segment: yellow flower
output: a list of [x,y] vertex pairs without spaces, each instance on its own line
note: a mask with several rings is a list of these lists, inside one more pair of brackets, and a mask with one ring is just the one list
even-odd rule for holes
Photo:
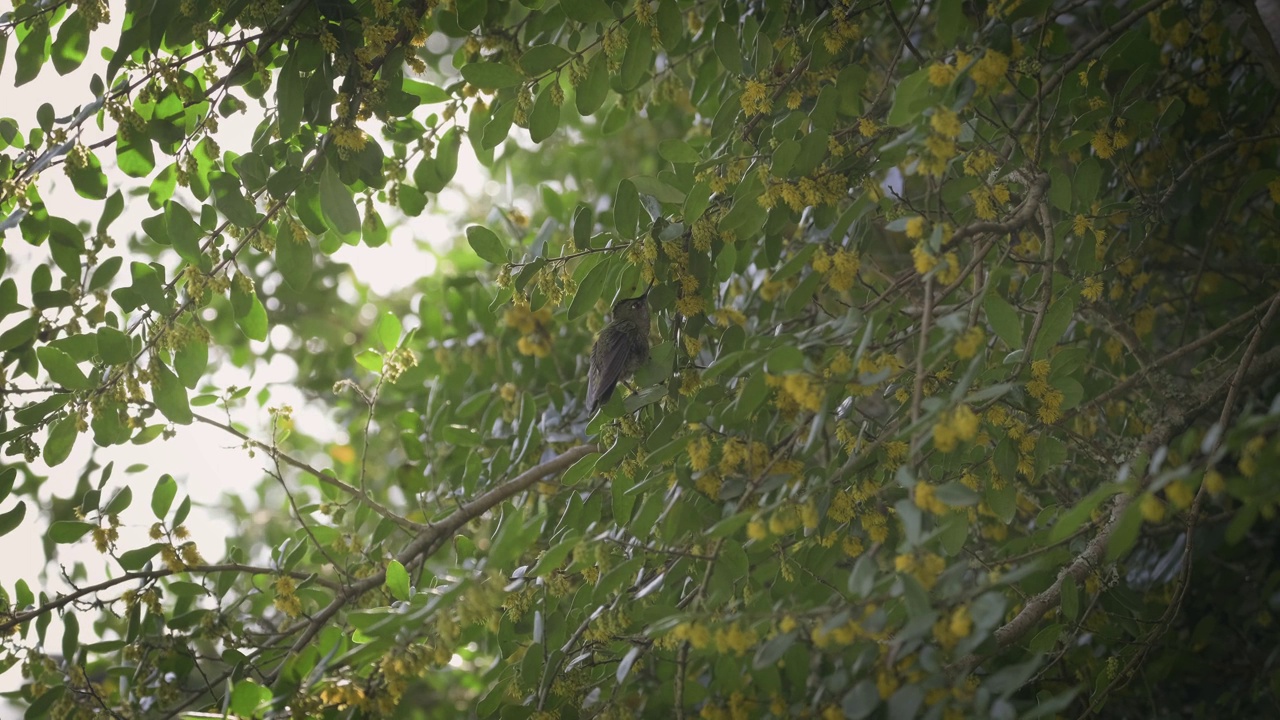
[[1180,509],[1185,509],[1191,506],[1194,499],[1194,493],[1188,485],[1180,481],[1175,480],[1164,488],[1164,492],[1169,501],[1176,507]]
[[1164,505],[1160,500],[1150,493],[1145,493],[1141,499],[1139,505],[1139,509],[1142,516],[1148,523],[1159,523],[1163,521],[1165,514],[1165,509]]
[[785,376],[783,383],[783,390],[802,408],[815,412],[820,410],[824,394],[821,386],[810,376],[806,374],[798,373]]
[[922,244],[917,244],[912,250],[912,255],[915,269],[919,275],[925,275],[937,265],[939,261],[937,257],[927,251]]
[[999,51],[988,49],[984,54],[981,60],[977,61],[970,69],[970,75],[978,86],[980,91],[989,92],[999,86],[1003,81],[1009,65],[1009,58]]
[[928,70],[928,79],[931,85],[935,87],[943,87],[950,84],[958,74],[958,70],[955,66],[942,63],[933,63]]
[[1225,480],[1221,474],[1215,469],[1211,469],[1205,473],[1203,482],[1206,489],[1209,493],[1216,495],[1222,493],[1225,489]]
[[859,118],[859,133],[864,137],[872,137],[879,131],[879,127],[875,121],[866,117]]
[[690,443],[687,451],[691,469],[695,471],[701,471],[709,468],[712,449],[711,440],[705,435],[701,435]]
[[949,139],[954,139],[958,137],[961,131],[961,124],[957,114],[949,109],[944,107],[937,107],[931,117],[930,124],[931,128],[940,135]]
[[925,229],[925,221],[923,217],[916,216],[906,221],[905,231],[908,238],[917,239],[923,238]]
[[1081,295],[1090,302],[1096,302],[1101,298],[1103,291],[1103,284],[1100,278],[1094,276],[1089,278],[1085,282],[1084,287],[1081,291]]
[[973,357],[981,347],[985,338],[984,331],[979,327],[975,326],[965,331],[957,340],[953,348],[957,356],[961,359],[968,359]]
[[746,82],[740,101],[744,115],[751,117],[769,112],[771,108],[771,104],[766,86],[758,80],[753,79]]
[[1096,155],[1102,159],[1110,159],[1115,153],[1115,149],[1111,138],[1106,130],[1099,130],[1093,136],[1090,143]]
[[962,606],[955,609],[952,614],[949,621],[949,630],[952,635],[961,638],[968,637],[972,631],[973,622],[967,606]]

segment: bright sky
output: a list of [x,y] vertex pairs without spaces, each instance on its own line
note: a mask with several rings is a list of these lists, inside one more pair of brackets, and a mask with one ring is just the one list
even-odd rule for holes
[[[48,476],[41,498],[69,495],[92,450],[99,464],[115,461],[115,472],[103,494],[104,500],[127,484],[133,489],[134,504],[121,518],[119,549],[126,550],[149,543],[146,533],[155,519],[150,511],[150,495],[161,472],[172,473],[180,485],[178,500],[190,494],[194,506],[186,523],[203,554],[212,563],[222,558],[226,538],[234,535],[230,518],[217,509],[226,493],[247,494],[263,477],[263,455],[251,459],[232,436],[200,423],[178,428],[176,437],[143,445],[93,449],[90,437],[80,436],[69,459],[54,469],[35,461],[31,470]],[[352,266],[355,276],[382,296],[435,272],[437,261],[430,249],[451,246],[460,232],[448,216],[460,213],[471,203],[467,196],[499,195],[503,188],[488,178],[464,142],[454,186],[464,192],[445,191],[427,212],[439,207],[444,213],[408,219],[392,229],[390,244],[376,249],[344,246],[332,259]],[[89,79],[106,68],[100,52],[103,42],[115,43],[124,11],[123,0],[110,1],[113,23],[95,32],[88,61],[69,76],[61,77],[48,65],[33,83],[14,89],[13,37],[0,71],[0,92],[5,100],[0,116],[14,117],[24,134],[36,124],[36,110],[45,102],[53,104],[56,117],[65,117],[90,100]],[[34,591],[53,594],[70,589],[58,576],[58,567],[84,562],[91,580],[105,577],[102,560],[89,541],[63,546],[55,563],[46,569],[40,541],[49,521],[29,501],[24,525],[0,539],[5,570],[0,581],[11,594],[18,578],[26,579]],[[252,375],[219,361],[214,348],[211,353],[212,382],[220,387],[252,385],[251,399],[264,385],[272,384],[272,405],[292,404],[297,429],[310,435],[346,440],[324,415],[327,408],[308,406],[290,385],[297,367],[279,354],[272,363],[256,366]],[[59,167],[45,171],[38,184],[51,213],[74,221],[98,219],[102,206],[77,195]],[[9,259],[9,275],[17,277],[23,302],[29,290],[21,279],[33,261],[47,261],[47,249],[27,246],[17,228],[0,238]],[[225,150],[244,151],[262,113],[253,105],[247,113],[222,120],[217,138]],[[117,241],[140,232],[139,220],[155,212],[138,198],[111,227]],[[251,401],[232,417],[256,430],[256,438],[267,441],[268,413]],[[111,182],[124,178],[114,171],[114,153],[108,148],[97,153]],[[89,145],[112,133],[109,117],[105,133],[91,123],[83,140]],[[252,342],[257,349],[289,340],[289,332],[277,327],[264,343]],[[0,690],[14,689],[21,680],[16,667],[0,677]],[[50,626],[50,647],[58,647],[61,621]],[[150,467],[131,475],[122,472],[127,466],[142,463]],[[398,214],[385,208],[380,211],[391,225]],[[175,269],[178,258],[171,251],[165,265]],[[5,329],[23,316],[14,313],[0,328]],[[214,406],[193,409],[217,416]],[[7,511],[15,501],[9,498],[0,507]],[[313,464],[326,467],[323,457]]]

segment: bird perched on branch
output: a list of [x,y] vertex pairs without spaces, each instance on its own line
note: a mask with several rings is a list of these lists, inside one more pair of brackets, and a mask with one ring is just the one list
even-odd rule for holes
[[617,383],[622,381],[648,362],[650,354],[649,339],[650,318],[647,297],[652,286],[651,282],[649,288],[638,297],[621,300],[614,305],[610,321],[598,336],[591,352],[588,376],[587,401],[588,414],[592,413],[610,399]]

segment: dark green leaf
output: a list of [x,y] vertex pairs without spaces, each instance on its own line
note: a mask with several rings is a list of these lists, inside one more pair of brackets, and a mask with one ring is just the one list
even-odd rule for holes
[[320,197],[322,210],[329,226],[341,235],[354,235],[360,232],[361,226],[360,216],[350,191],[342,182],[332,167],[326,167],[320,176]]
[[193,417],[188,402],[186,390],[178,379],[168,367],[158,360],[152,359],[152,393],[155,404],[166,418],[177,424],[191,424]]
[[187,388],[194,389],[204,373],[208,363],[208,345],[197,336],[184,343],[174,354],[174,369],[178,377]]
[[0,537],[4,536],[19,526],[25,517],[26,505],[25,501],[19,501],[13,508],[0,514]]
[[395,599],[406,602],[410,597],[410,583],[409,576],[404,566],[398,561],[393,559],[389,563],[385,575],[385,585]]
[[135,571],[140,570],[162,549],[163,545],[156,543],[150,545],[121,553],[119,557],[119,563],[122,568],[127,571]]
[[575,105],[580,115],[585,116],[591,115],[598,111],[607,95],[609,88],[609,75],[604,51],[596,52],[589,62],[586,76],[576,89]]
[[171,475],[165,474],[160,477],[153,491],[151,506],[153,513],[158,520],[164,520],[176,495],[177,489],[177,483]]
[[485,90],[495,90],[520,84],[524,80],[524,76],[520,72],[508,65],[496,62],[481,61],[465,64],[460,70],[463,77],[467,82],[476,87]]
[[171,201],[165,204],[165,220],[169,238],[175,250],[183,259],[194,264],[199,264],[203,256],[200,246],[200,241],[203,236],[203,230],[192,218],[188,210],[176,202]]
[[26,37],[19,42],[16,51],[16,69],[14,79],[14,87],[21,86],[33,80],[39,73],[49,55],[51,40],[48,23],[34,23]]
[[125,486],[118,492],[113,497],[104,510],[105,514],[110,515],[118,514],[126,510],[132,504],[132,490],[129,486]]
[[[275,251],[276,265],[288,285],[296,291],[304,291],[308,285],[314,269],[313,249],[309,238],[305,236],[300,238],[295,236],[287,223],[282,223],[276,238]],[[402,191],[409,189],[405,187]]]
[[560,119],[560,107],[553,101],[553,84],[548,84],[538,95],[533,109],[529,117],[529,126],[530,138],[536,143],[540,143],[551,136],[558,127]]
[[529,48],[520,58],[520,65],[526,74],[532,77],[540,75],[562,65],[572,57],[569,52],[558,45],[550,44],[544,44]]
[[48,538],[57,544],[69,544],[77,541],[98,525],[82,521],[55,521],[49,526]]
[[1016,310],[1006,301],[994,293],[988,293],[983,304],[988,320],[996,334],[1012,349],[1022,348],[1022,333],[1021,324]]
[[41,365],[45,368],[53,382],[68,389],[80,390],[93,388],[93,384],[78,367],[76,362],[64,352],[53,347],[45,346],[37,349],[36,353]]
[[482,226],[474,225],[467,228],[466,233],[469,245],[481,259],[494,264],[503,264],[507,261],[505,249],[501,241],[494,232]]

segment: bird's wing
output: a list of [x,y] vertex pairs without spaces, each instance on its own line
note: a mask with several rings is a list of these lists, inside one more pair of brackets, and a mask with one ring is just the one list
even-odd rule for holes
[[609,400],[617,383],[621,379],[633,350],[625,335],[621,333],[609,333],[601,336],[598,342],[607,343],[602,352],[602,362],[593,364],[588,374],[588,411],[592,412]]

